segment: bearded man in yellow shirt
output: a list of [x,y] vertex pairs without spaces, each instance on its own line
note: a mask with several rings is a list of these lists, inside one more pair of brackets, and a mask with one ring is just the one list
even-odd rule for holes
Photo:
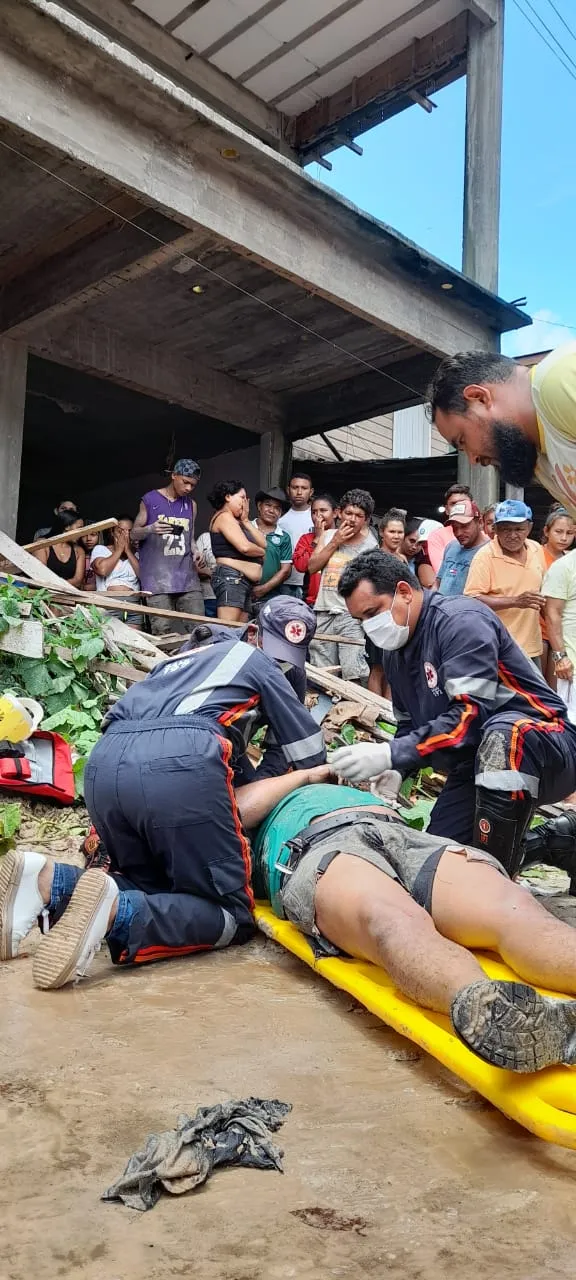
[[471,463],[500,465],[504,481],[517,486],[526,486],[533,476],[575,516],[576,512],[576,340],[559,347],[531,369],[497,353],[463,352],[442,362],[436,372],[428,392],[434,422],[443,437],[458,449],[465,452]]

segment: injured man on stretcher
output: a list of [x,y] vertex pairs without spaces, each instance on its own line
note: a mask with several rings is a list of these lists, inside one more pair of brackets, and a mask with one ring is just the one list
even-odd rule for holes
[[[543,998],[532,984],[576,994],[576,930],[552,917],[523,886],[514,883],[500,863],[486,852],[410,829],[386,803],[363,791],[339,785],[313,784],[288,794],[272,810],[253,835],[253,879],[256,896],[270,898],[275,913],[292,921],[310,940],[318,955],[342,953],[367,960],[385,969],[399,989],[416,1004],[449,1015],[456,1034],[474,1053],[493,1065],[517,1072],[534,1072],[554,1063],[576,1064],[576,1001]],[[487,978],[470,948],[494,950],[519,975],[523,982],[493,981]],[[249,805],[243,819],[250,825]]]
[[[241,825],[252,841],[252,881],[256,896],[269,898],[276,913],[291,920],[322,954],[345,953],[383,966],[399,989],[418,1005],[449,1015],[456,1034],[474,1053],[494,1065],[518,1072],[532,1072],[557,1063],[576,1064],[576,1000],[555,1000],[539,996],[532,983],[576,995],[576,931],[548,914],[526,889],[514,883],[499,862],[487,852],[410,829],[388,801],[354,788],[329,783],[330,766],[325,765],[239,785],[234,794]],[[95,910],[74,913],[74,893],[60,920],[41,942],[35,958],[50,943],[68,980],[87,971],[96,948],[105,937],[114,960],[113,932],[123,895],[107,894],[106,885],[114,886],[114,872],[63,867],[43,855],[18,852],[5,854],[0,882],[0,958],[17,957],[19,940],[26,936],[43,907],[46,914],[57,869],[73,876],[78,887],[85,882],[97,891]],[[521,977],[521,982],[492,981],[486,977],[470,948],[493,950]],[[235,941],[248,942],[254,933],[248,928]],[[167,958],[165,949],[148,960]],[[101,910],[109,911],[109,919],[100,921]],[[167,912],[174,896],[165,894]]]

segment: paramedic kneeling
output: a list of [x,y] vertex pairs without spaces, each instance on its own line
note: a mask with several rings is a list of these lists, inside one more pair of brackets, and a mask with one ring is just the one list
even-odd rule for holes
[[[380,650],[398,724],[396,736],[382,746],[366,743],[339,749],[330,759],[336,773],[356,783],[393,770],[395,776],[382,784],[398,788],[401,778],[428,764],[449,776],[432,812],[428,833],[472,843],[496,856],[512,876],[518,872],[523,856],[523,837],[536,805],[562,800],[576,788],[576,729],[568,722],[566,707],[515,643],[494,611],[472,598],[448,598],[423,589],[396,557],[374,551],[357,558],[342,574],[339,589],[352,615],[362,621],[365,633]],[[569,869],[574,852],[556,851],[553,829],[540,859]]]
[[[50,863],[40,853],[17,854],[0,868],[0,956],[5,959],[17,954],[18,943],[46,907],[52,916],[66,908],[35,953],[33,974],[36,985],[49,990],[83,975],[100,943],[105,939],[115,964],[137,964],[248,941],[254,933],[250,853],[234,790],[234,769],[258,725],[266,722],[284,756],[284,769],[310,770],[326,761],[323,735],[282,674],[280,662],[304,666],[312,615],[304,601],[279,597],[261,611],[258,648],[232,636],[160,663],[143,682],[134,685],[107,715],[103,737],[92,752],[85,771],[85,799],[93,823],[111,859],[111,875]],[[288,603],[291,611],[280,636],[273,626],[276,607],[284,612]]]

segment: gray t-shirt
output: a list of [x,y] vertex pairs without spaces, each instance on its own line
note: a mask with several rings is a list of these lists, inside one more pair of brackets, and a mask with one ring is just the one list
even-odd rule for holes
[[[374,535],[369,530],[363,541],[356,545],[343,545],[336,548],[322,572],[320,587],[314,608],[318,612],[327,612],[334,614],[347,612],[346,602],[338,592],[338,585],[343,570],[348,563],[362,553],[376,548],[378,544]],[[325,545],[327,535],[324,534],[320,546]]]

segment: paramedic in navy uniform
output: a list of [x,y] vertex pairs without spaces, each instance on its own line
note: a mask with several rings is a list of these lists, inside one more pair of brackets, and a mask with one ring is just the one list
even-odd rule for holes
[[[428,765],[449,776],[433,810],[428,832],[485,848],[502,862],[512,876],[517,873],[527,848],[524,837],[535,806],[561,800],[576,789],[576,728],[569,723],[565,706],[511,637],[494,611],[471,597],[448,598],[426,590],[397,558],[378,551],[361,555],[345,569],[338,586],[351,614],[362,622],[366,636],[382,653],[382,665],[391,689],[397,724],[396,736],[383,744],[364,743],[336,750],[330,762],[338,774],[355,783],[384,774],[381,789],[398,790],[402,778]],[[570,870],[575,837],[564,838],[565,817],[546,824],[546,854],[530,859],[551,862]]]

